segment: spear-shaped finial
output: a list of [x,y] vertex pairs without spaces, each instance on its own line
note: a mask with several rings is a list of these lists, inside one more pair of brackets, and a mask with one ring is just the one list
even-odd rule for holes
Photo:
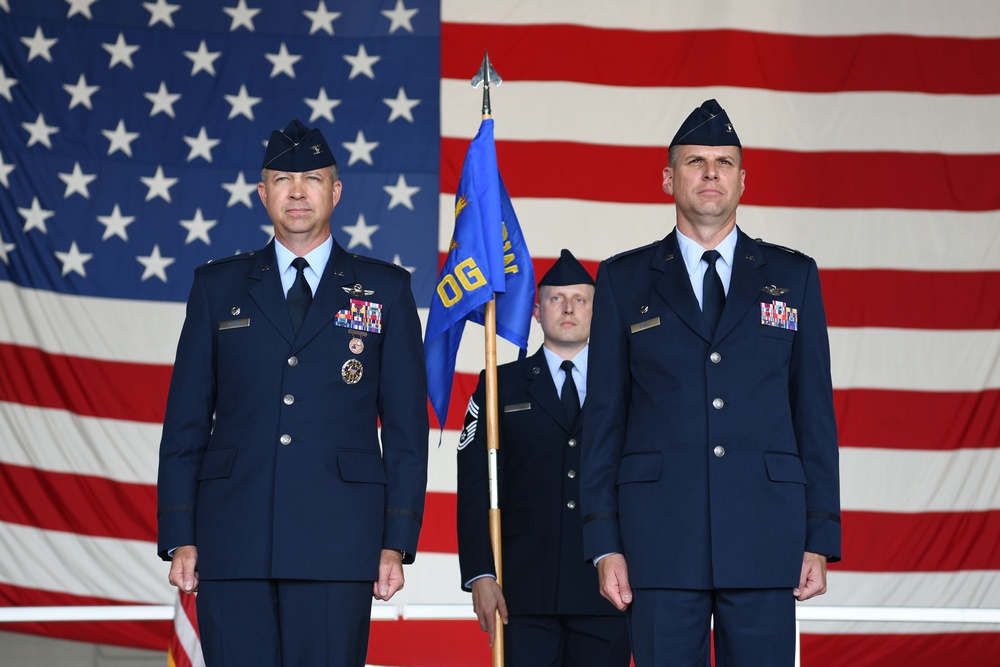
[[487,49],[484,53],[484,57],[480,68],[476,75],[471,79],[471,84],[475,89],[482,83],[484,84],[482,114],[484,119],[490,117],[491,113],[491,108],[489,91],[491,85],[499,86],[502,82],[502,78],[497,73],[490,62]]

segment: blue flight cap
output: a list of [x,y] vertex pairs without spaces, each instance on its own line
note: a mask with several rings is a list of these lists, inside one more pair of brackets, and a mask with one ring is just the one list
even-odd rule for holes
[[590,274],[568,249],[562,249],[560,257],[545,274],[539,282],[539,287],[544,285],[561,286],[584,284],[595,286],[596,284]]
[[273,131],[267,145],[263,161],[262,168],[287,172],[307,172],[337,164],[334,156],[321,132],[318,128],[310,129],[295,118],[283,131]]
[[670,147],[678,145],[727,146],[741,147],[740,141],[726,112],[715,99],[709,99],[702,103],[701,107],[694,109],[682,124],[670,143]]

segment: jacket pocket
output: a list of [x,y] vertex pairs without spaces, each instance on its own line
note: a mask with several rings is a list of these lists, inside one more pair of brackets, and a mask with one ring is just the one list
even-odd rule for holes
[[199,471],[198,480],[203,480],[223,478],[229,477],[236,454],[237,450],[236,446],[228,446],[226,447],[211,448],[206,451]]
[[662,454],[657,452],[642,452],[624,456],[619,467],[618,480],[618,485],[636,482],[650,482],[658,480],[660,476],[662,460]]
[[355,450],[343,450],[338,453],[338,467],[343,481],[379,484],[386,484],[387,480],[381,456],[374,452]]
[[775,482],[790,482],[806,484],[807,480],[800,460],[798,456],[794,454],[775,452],[764,452],[765,463],[769,479]]

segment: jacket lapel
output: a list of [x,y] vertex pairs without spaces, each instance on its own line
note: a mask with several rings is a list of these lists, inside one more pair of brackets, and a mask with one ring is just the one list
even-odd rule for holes
[[573,429],[569,423],[559,397],[558,392],[549,370],[543,349],[540,349],[529,359],[525,369],[527,392],[534,402],[556,422],[564,426],[568,431]]
[[257,258],[253,263],[249,272],[248,277],[251,282],[248,292],[264,316],[282,335],[290,343],[294,341],[295,337],[292,324],[282,286],[274,248],[274,242],[273,238],[266,247],[257,253]]
[[716,332],[716,340],[720,340],[733,330],[746,315],[748,309],[756,306],[762,288],[766,283],[759,272],[766,263],[758,245],[740,230],[733,258],[733,269],[725,305]]
[[653,285],[656,290],[674,312],[695,332],[707,341],[712,341],[711,332],[694,294],[683,258],[677,246],[675,232],[671,232],[660,244],[650,266],[652,270],[662,272]]

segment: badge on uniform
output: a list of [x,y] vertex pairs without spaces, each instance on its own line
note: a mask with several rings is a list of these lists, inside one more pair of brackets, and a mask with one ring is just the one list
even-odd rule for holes
[[761,312],[761,324],[768,326],[795,331],[797,330],[798,318],[797,308],[789,308],[785,302],[775,300],[769,304],[764,302],[760,302]]
[[350,385],[356,384],[361,380],[363,372],[363,365],[356,359],[350,359],[342,365],[342,378],[344,382]]
[[381,312],[382,304],[358,299],[350,299],[350,308],[339,311],[335,317],[335,325],[355,330],[373,333],[381,333]]
[[479,407],[472,396],[469,401],[464,421],[463,428],[460,434],[457,449],[462,450],[475,439],[477,428],[479,412]]

